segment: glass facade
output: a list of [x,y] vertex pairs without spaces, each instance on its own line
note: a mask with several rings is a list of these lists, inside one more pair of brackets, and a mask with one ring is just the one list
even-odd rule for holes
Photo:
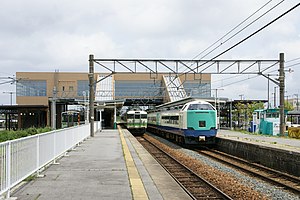
[[17,82],[16,95],[19,96],[46,96],[47,92],[47,84],[46,80],[20,80]]
[[116,98],[129,97],[129,96],[134,97],[158,97],[156,98],[162,97],[162,85],[161,81],[146,81],[148,80],[142,81],[126,81],[122,80],[124,81],[115,81],[115,96]]
[[185,81],[183,84],[185,90],[187,94],[187,96],[196,97],[206,98],[211,97],[211,84],[209,83],[201,83],[194,81]]
[[87,80],[78,80],[77,83],[77,96],[83,96],[83,91],[87,92],[86,93],[86,95],[88,94],[89,90],[89,81]]

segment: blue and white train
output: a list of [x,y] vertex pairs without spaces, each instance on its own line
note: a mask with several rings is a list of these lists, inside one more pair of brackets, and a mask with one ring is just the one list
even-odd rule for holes
[[168,107],[168,109],[163,106],[159,106],[159,110],[155,109],[151,111],[148,111],[148,125],[147,130],[154,133],[162,136],[166,138],[174,140],[179,143],[184,144],[214,144],[217,131],[217,113],[215,108],[208,102],[200,100],[197,100],[182,104],[181,106]]

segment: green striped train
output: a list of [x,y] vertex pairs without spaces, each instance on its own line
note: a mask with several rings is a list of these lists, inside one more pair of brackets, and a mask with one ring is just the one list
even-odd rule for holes
[[215,137],[217,133],[217,116],[216,109],[209,103],[205,101],[199,100],[195,100],[178,106],[159,106],[155,109],[148,112],[148,123],[147,130],[154,133],[162,136],[166,138],[174,140],[179,143],[184,144],[190,145],[207,144],[215,144]]
[[127,112],[126,113],[123,117],[124,124],[129,131],[134,135],[142,135],[145,133],[147,126],[147,112],[145,111],[133,110],[131,110]]

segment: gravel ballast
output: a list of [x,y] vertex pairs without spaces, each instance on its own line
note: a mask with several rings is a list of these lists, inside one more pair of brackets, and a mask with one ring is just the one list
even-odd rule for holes
[[[181,147],[175,144],[157,136],[149,134],[151,137],[148,136],[151,140],[161,147],[166,151],[171,153],[175,157],[181,160],[186,165],[191,168],[209,181],[218,186],[221,190],[225,192],[229,195],[234,199],[283,199],[300,200],[300,197],[281,189],[276,187],[256,178],[249,176],[242,172],[215,161],[200,154],[194,151],[187,149]],[[152,139],[155,138],[156,140]]]

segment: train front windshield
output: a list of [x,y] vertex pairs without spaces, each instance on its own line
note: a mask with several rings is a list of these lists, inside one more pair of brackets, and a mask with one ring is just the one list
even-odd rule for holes
[[214,110],[214,108],[209,104],[190,104],[188,108],[188,110]]
[[140,119],[141,118],[140,114],[135,114],[135,119]]
[[68,114],[66,113],[62,113],[62,122],[68,122]]

